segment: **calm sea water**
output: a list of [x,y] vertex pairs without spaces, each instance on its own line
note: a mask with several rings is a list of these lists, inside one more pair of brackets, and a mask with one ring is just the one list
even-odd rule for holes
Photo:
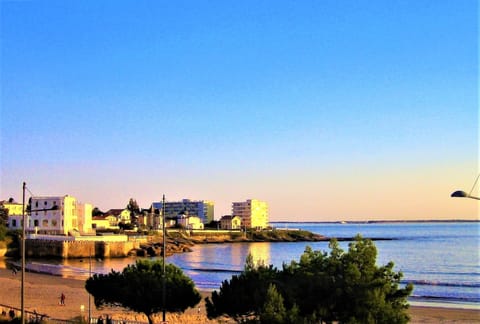
[[[428,223],[387,223],[353,224],[297,223],[272,223],[276,228],[299,228],[331,237],[352,237],[359,233],[364,237],[375,238],[390,238],[394,240],[375,241],[378,251],[377,264],[385,264],[390,261],[395,262],[395,270],[404,273],[403,283],[412,282],[415,287],[410,303],[430,303],[466,306],[480,309],[480,223],[461,223]],[[243,243],[196,245],[193,252],[175,255],[168,258],[167,262],[172,263],[182,268],[187,275],[191,277],[200,289],[218,289],[223,281],[242,271],[247,254],[251,253],[255,259],[280,268],[285,261],[298,260],[307,245],[316,250],[328,250],[328,242],[296,242],[292,243]],[[88,277],[89,260],[36,260],[28,263],[29,268],[70,277]],[[108,273],[111,269],[120,270],[130,263],[134,263],[135,259],[92,260],[92,273]],[[341,242],[340,246],[346,250],[349,242]]]

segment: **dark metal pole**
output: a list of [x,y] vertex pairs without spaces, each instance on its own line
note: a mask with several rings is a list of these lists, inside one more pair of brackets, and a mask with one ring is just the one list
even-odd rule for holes
[[[89,292],[88,299],[88,323],[90,324],[91,322],[91,296]],[[91,276],[91,263],[92,249],[92,245],[90,245],[89,252],[89,279]],[[92,242],[90,242],[94,244],[96,243]]]
[[163,317],[163,322],[166,322],[166,313],[165,309],[166,305],[166,266],[165,262],[166,248],[166,239],[165,218],[165,195],[163,195],[162,204],[162,209],[163,223],[162,227],[163,233],[163,250],[162,252],[163,270],[162,280],[163,278],[162,286],[163,284],[162,291],[162,305],[163,311],[162,309]]
[[25,324],[25,305],[24,301],[25,297],[25,255],[25,249],[26,243],[25,245],[26,235],[26,223],[25,200],[25,196],[26,184],[27,183],[23,182],[23,192],[22,199],[23,203],[22,214],[22,228],[21,251],[22,255],[21,268],[21,324]]

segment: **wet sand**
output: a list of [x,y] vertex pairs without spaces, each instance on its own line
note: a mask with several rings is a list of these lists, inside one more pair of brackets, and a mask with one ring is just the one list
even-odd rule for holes
[[[25,278],[25,310],[47,315],[51,318],[60,319],[72,319],[81,316],[88,317],[89,296],[84,287],[84,281],[48,275],[27,272]],[[480,323],[480,310],[434,307],[411,306],[409,310],[411,317],[411,323]],[[21,273],[14,275],[9,269],[0,269],[0,310],[5,309],[8,314],[9,307],[20,308]],[[216,323],[220,322],[207,320],[203,299],[196,308],[187,310],[184,314],[167,314],[167,320],[171,323]],[[117,308],[96,309],[91,297],[91,316],[94,317],[110,315],[113,319],[131,320],[147,322],[145,316]],[[65,306],[60,306],[60,297],[62,293],[66,296],[65,301]],[[201,292],[203,297],[208,296],[209,292]],[[156,322],[161,322],[161,314],[157,318]],[[83,304],[83,313],[80,309]]]

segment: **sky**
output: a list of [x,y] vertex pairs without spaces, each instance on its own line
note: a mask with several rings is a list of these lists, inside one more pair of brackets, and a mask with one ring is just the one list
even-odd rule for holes
[[[479,201],[449,198],[457,188],[469,192],[479,172],[478,2],[473,0],[336,1],[193,1],[9,1],[0,2],[1,26],[0,199],[22,199],[22,183],[26,181],[29,195],[70,195],[105,210],[125,207],[132,197],[145,209],[165,195],[168,202],[184,198],[215,201],[215,219],[231,212],[231,202],[258,199],[268,202],[270,221],[307,221],[446,219],[479,219]],[[479,195],[478,183],[471,194]]]

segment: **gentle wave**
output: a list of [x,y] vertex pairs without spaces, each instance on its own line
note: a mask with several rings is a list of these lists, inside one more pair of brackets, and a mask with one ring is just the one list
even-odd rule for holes
[[480,279],[480,272],[465,272],[457,271],[459,272],[433,271],[428,271],[424,270],[420,271],[410,270],[409,271],[410,274],[421,275],[439,275],[456,276],[479,277]]
[[480,301],[480,297],[460,297],[444,296],[422,295],[414,295],[409,297],[409,300],[414,301],[426,300],[437,301],[451,302],[470,303],[479,303]]
[[417,285],[435,286],[452,287],[457,287],[476,288],[480,288],[480,283],[473,283],[467,282],[469,283],[449,282],[431,281],[429,280],[405,280],[400,282],[403,284],[412,283],[412,284]]

